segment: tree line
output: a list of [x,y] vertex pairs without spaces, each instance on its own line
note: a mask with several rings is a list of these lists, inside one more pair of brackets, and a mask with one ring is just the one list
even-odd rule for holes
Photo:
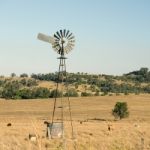
[[[28,74],[24,73],[20,75],[20,78],[15,76],[17,75],[14,73],[11,74],[11,78],[0,77],[0,96],[1,98],[12,99],[25,99],[44,98],[48,98],[55,97],[57,93],[57,97],[64,96],[74,96],[72,97],[81,96],[96,96],[101,95],[103,96],[111,93],[115,93],[118,94],[123,93],[126,95],[130,93],[136,93],[134,94],[145,93],[150,93],[150,71],[146,68],[141,68],[140,70],[134,71],[124,75],[120,76],[104,75],[105,74],[97,75],[92,75],[85,73],[67,73],[68,78],[67,79],[68,84],[72,86],[74,86],[75,87],[68,90],[70,91],[61,93],[60,91],[55,92],[55,89],[50,89],[42,87],[38,87],[38,82],[43,81],[52,81],[56,82],[58,79],[58,72],[46,74],[32,74],[30,77]],[[78,88],[81,84],[85,86],[85,90],[81,92],[79,92]],[[64,81],[66,80],[65,78]]]

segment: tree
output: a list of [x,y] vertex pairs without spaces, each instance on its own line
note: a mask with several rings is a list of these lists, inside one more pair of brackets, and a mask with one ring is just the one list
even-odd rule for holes
[[112,115],[116,118],[117,118],[121,119],[129,116],[128,107],[126,102],[117,102],[115,105],[113,110],[112,111]]
[[15,73],[11,73],[11,77],[16,77],[16,74]]
[[22,77],[25,78],[23,77],[28,77],[28,74],[24,73],[19,76]]
[[139,69],[141,70],[139,71],[141,75],[146,75],[148,72],[148,68],[143,68],[145,67]]

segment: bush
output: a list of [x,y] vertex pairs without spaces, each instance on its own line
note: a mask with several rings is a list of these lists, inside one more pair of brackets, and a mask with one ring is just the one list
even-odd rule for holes
[[19,98],[23,99],[27,99],[42,98],[49,98],[50,94],[50,91],[46,88],[40,87],[32,89],[26,88],[22,89],[18,91],[16,95],[16,99]]
[[25,77],[28,77],[28,74],[24,73],[19,76],[23,78]]
[[50,96],[50,92],[47,88],[41,87],[37,88],[36,87],[33,91],[35,99],[36,98],[49,98]]
[[20,79],[20,83],[24,86],[26,86],[27,82],[26,79],[22,79],[21,81]]
[[92,94],[91,93],[83,92],[82,91],[81,96],[85,96],[83,97],[88,96],[92,96]]
[[20,97],[22,99],[31,99],[35,98],[33,95],[32,90],[24,88],[24,89],[19,90],[17,94],[18,99]]
[[50,97],[49,95],[50,98],[55,98],[57,94],[57,97],[61,97],[62,95],[62,91],[61,93],[58,89],[56,92],[56,88],[54,91],[53,89],[50,93]]
[[2,98],[11,99],[15,99],[16,94],[21,86],[19,83],[20,82],[14,81],[12,82],[7,83],[3,89],[2,94]]
[[63,95],[65,96],[68,97],[66,96],[73,97],[78,97],[78,94],[76,90],[74,89],[69,89],[68,92],[67,92]]
[[115,105],[113,110],[112,111],[113,116],[116,118],[117,118],[121,119],[129,116],[128,107],[126,102],[117,102]]
[[30,87],[35,86],[37,86],[38,85],[35,79],[28,79],[30,80],[26,80],[26,86]]

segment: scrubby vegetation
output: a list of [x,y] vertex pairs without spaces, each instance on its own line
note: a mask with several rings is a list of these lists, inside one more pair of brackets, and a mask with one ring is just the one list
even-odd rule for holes
[[113,116],[116,118],[122,119],[128,117],[129,116],[128,107],[126,102],[117,102],[115,105],[113,110],[112,111]]
[[[146,68],[142,68],[139,70],[135,71],[125,74],[121,76],[116,76],[100,74],[101,75],[92,75],[85,73],[68,73],[68,77],[67,82],[70,87],[68,93],[66,89],[63,94],[59,91],[56,93],[55,88],[51,89],[47,87],[40,87],[40,82],[45,81],[51,81],[54,85],[57,80],[58,73],[40,74],[32,74],[30,78],[26,73],[21,74],[19,78],[15,73],[11,73],[11,77],[7,78],[3,76],[0,77],[0,96],[1,98],[12,99],[23,99],[42,98],[46,98],[53,97],[57,94],[58,97],[62,96],[61,95],[73,97],[82,96],[97,96],[101,95],[102,96],[115,94],[117,95],[122,94],[127,95],[131,93],[137,94],[144,93],[150,93],[150,71]],[[64,77],[64,81],[66,80]]]

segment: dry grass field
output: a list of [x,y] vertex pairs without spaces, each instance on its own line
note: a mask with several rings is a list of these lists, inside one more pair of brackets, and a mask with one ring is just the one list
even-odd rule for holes
[[[67,100],[63,98],[64,106],[64,125],[65,139],[63,140],[55,139],[51,140],[46,138],[46,126],[43,121],[50,121],[51,119],[53,104],[53,99],[25,100],[0,100],[0,150],[62,150],[60,149],[72,150],[76,148],[76,150],[150,150],[150,95],[129,95],[127,96],[105,96],[80,98],[71,98],[71,104],[75,138],[73,141],[71,138],[71,131],[69,119],[69,114],[67,104]],[[124,119],[120,121],[114,121],[111,111],[117,101],[124,101],[128,103],[129,110],[130,114],[129,118]],[[36,141],[29,141],[29,134],[34,134],[38,137]],[[59,110],[56,118],[59,119]],[[11,122],[11,127],[6,125]],[[110,126],[110,131],[108,130],[108,126]],[[60,100],[58,100],[58,108]]]

